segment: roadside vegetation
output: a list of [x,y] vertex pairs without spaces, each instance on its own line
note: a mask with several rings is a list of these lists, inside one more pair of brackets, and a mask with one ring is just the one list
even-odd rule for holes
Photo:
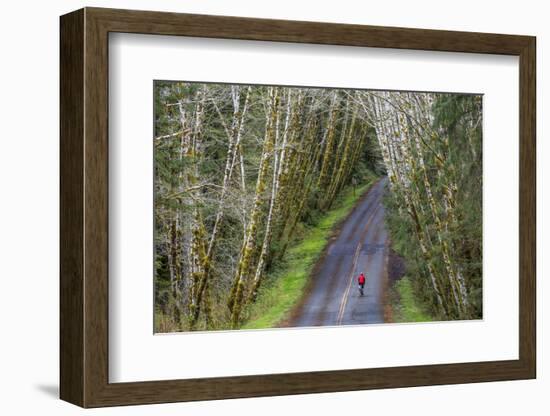
[[392,240],[392,248],[405,260],[407,279],[397,287],[405,310],[413,310],[410,294],[414,294],[414,304],[436,320],[479,319],[482,313],[482,164],[481,129],[482,123],[481,96],[473,95],[445,94],[387,93],[382,92],[373,97],[375,113],[374,122],[390,180],[390,191],[385,199],[387,210],[386,220]]
[[404,276],[393,285],[392,290],[394,292],[390,295],[392,300],[392,314],[393,322],[402,323],[429,322],[435,319],[425,311],[423,305],[419,302],[412,285],[410,278]]

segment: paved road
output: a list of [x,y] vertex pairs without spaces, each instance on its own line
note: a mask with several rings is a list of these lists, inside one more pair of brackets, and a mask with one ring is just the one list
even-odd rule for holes
[[[301,326],[352,325],[384,322],[384,292],[387,279],[388,236],[384,220],[385,213],[382,198],[386,190],[387,178],[383,178],[373,185],[361,199],[351,214],[342,225],[339,234],[329,245],[325,253],[316,266],[311,287],[305,299],[295,312],[288,326]],[[360,272],[364,272],[367,278],[364,297],[359,295],[357,277]]]

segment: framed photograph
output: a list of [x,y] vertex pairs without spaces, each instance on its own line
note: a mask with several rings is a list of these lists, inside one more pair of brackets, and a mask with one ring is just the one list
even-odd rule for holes
[[536,378],[535,231],[535,37],[91,8],[61,16],[61,145],[60,398],[83,407],[95,407]]

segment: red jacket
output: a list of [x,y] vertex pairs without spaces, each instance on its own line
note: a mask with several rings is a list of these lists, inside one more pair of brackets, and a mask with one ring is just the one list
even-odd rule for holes
[[365,284],[366,279],[363,273],[361,273],[358,277],[358,283],[361,284]]

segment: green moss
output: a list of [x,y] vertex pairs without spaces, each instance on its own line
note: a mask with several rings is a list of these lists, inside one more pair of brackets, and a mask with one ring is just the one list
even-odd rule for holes
[[323,251],[334,230],[342,220],[344,220],[354,207],[356,203],[375,181],[376,177],[369,172],[363,185],[357,188],[355,194],[351,187],[342,192],[340,197],[336,199],[333,208],[320,218],[316,225],[308,228],[303,232],[301,240],[288,249],[280,265],[266,276],[266,283],[259,292],[257,300],[247,311],[248,319],[240,328],[245,329],[257,329],[277,327],[279,323],[287,318],[292,309],[301,298],[314,265]]
[[418,302],[414,294],[412,284],[408,277],[404,276],[395,284],[394,289],[397,294],[397,298],[393,305],[393,318],[394,322],[404,322],[408,323],[413,322],[426,322],[434,320],[429,314],[424,311]]

